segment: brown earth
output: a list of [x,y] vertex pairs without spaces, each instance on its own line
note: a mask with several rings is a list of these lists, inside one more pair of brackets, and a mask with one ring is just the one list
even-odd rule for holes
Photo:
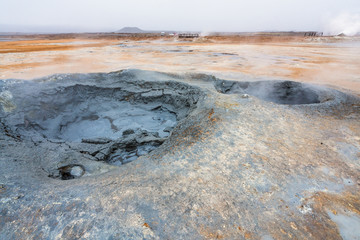
[[273,79],[287,79],[331,86],[360,94],[360,38],[332,37],[321,37],[279,36],[267,34],[259,35],[233,36],[209,36],[196,39],[184,40],[171,37],[161,37],[154,34],[58,34],[56,35],[46,35],[6,36],[10,41],[0,41],[0,79],[14,78],[25,79],[30,79],[57,73],[64,73],[107,72],[130,68],[180,73],[189,72],[197,72],[211,74],[222,78],[234,80],[245,80],[248,76]]

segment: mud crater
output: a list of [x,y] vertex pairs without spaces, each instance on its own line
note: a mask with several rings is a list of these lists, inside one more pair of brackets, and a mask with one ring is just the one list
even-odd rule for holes
[[[51,139],[64,140],[70,142],[88,142],[92,139],[102,138],[111,141],[122,137],[124,133],[133,131],[134,132],[141,130],[153,133],[160,137],[168,137],[170,130],[176,125],[178,118],[176,110],[173,106],[164,106],[161,99],[146,101],[147,97],[143,96],[143,93],[134,94],[120,88],[105,88],[82,85],[76,85],[59,90],[51,96],[46,96],[46,101],[40,96],[43,100],[33,105],[37,105],[33,109],[29,109],[24,116],[24,129],[34,129],[45,137]],[[157,94],[157,98],[161,98],[162,92],[156,93],[147,92],[151,94]],[[189,105],[183,107],[189,109]]]
[[[120,165],[128,163],[152,151],[161,145],[169,136],[173,128],[195,108],[199,98],[202,94],[199,89],[183,83],[172,81],[155,81],[151,78],[149,81],[140,79],[135,71],[104,74],[60,75],[29,82],[21,81],[8,82],[0,84],[1,92],[5,92],[3,101],[13,108],[2,108],[0,114],[5,117],[3,124],[23,140],[32,141],[36,144],[47,142],[65,144],[81,153],[113,165]],[[49,177],[59,178],[65,180],[78,178],[84,175],[85,167],[71,163],[60,167],[57,172]]]
[[217,91],[226,94],[246,94],[254,96],[265,101],[273,102],[279,104],[291,105],[312,104],[316,104],[320,103],[324,95],[324,91],[311,85],[292,81],[268,81],[246,82],[222,81],[215,81],[215,87]]

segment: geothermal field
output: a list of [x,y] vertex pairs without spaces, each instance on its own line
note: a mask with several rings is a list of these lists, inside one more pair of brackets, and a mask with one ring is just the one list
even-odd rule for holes
[[118,34],[120,33],[4,35],[0,38],[0,239],[305,239],[360,239],[360,37],[334,36],[321,36],[303,33],[264,33],[223,34],[178,36],[166,33]]

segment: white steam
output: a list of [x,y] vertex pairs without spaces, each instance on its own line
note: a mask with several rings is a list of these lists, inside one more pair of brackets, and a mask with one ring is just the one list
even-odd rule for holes
[[210,36],[211,34],[211,32],[209,31],[202,31],[200,34],[201,38],[202,37]]
[[343,13],[329,21],[325,29],[325,33],[329,35],[335,35],[344,34],[347,36],[352,36],[356,35],[360,33],[360,15],[359,13],[353,14],[347,13]]

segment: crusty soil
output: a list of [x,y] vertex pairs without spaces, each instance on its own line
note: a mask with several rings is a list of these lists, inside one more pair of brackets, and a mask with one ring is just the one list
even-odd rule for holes
[[244,80],[245,76],[275,79],[285,79],[327,85],[360,94],[360,38],[320,37],[311,38],[299,36],[268,34],[227,36],[223,35],[184,40],[168,36],[162,37],[155,34],[112,34],[69,34],[10,36],[0,36],[10,41],[0,41],[0,79],[15,78],[30,79],[56,73],[97,72],[107,72],[130,68],[180,73],[189,72],[198,72],[212,74],[218,77],[233,80]]

